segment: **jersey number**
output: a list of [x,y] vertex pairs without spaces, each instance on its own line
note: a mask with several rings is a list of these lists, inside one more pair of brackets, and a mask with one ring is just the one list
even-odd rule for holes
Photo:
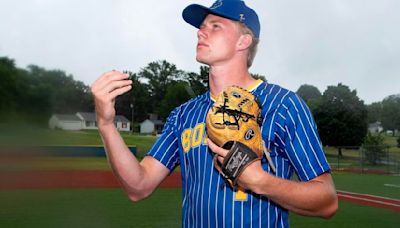
[[204,123],[198,123],[193,129],[189,128],[184,130],[181,136],[181,141],[184,152],[187,153],[190,149],[195,147],[200,146],[203,141],[205,129],[205,127]]

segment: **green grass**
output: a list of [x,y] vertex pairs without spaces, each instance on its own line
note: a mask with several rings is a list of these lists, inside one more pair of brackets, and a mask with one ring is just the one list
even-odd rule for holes
[[[392,176],[372,174],[362,174],[346,173],[335,172],[333,175],[334,182],[338,190],[369,194],[387,197],[400,199],[400,181],[400,176]],[[399,187],[395,187],[387,186],[387,184],[399,186]]]
[[180,227],[181,221],[181,200],[180,189],[165,189],[156,191],[149,199],[138,203],[131,203],[120,189],[67,189],[65,190],[34,190],[0,191],[0,227],[56,227],[60,228],[65,227],[160,227]]
[[[0,146],[4,145],[11,146],[38,146],[49,145],[72,146],[90,145],[99,146],[104,145],[97,130],[73,131],[68,131],[44,129],[31,129],[27,128],[27,129],[0,132]],[[137,153],[138,157],[143,157],[155,141],[157,137],[148,135],[131,134],[128,132],[121,132],[121,135],[127,145],[137,147]]]
[[339,209],[337,213],[334,217],[329,220],[319,219],[321,218],[306,217],[298,215],[291,213],[289,217],[291,227],[308,227],[306,228],[315,227],[333,228],[338,227],[351,227],[349,228],[360,227],[366,228],[373,227],[398,227],[400,221],[398,213],[393,212],[389,210],[376,208],[340,201],[339,204]]
[[[150,198],[138,203],[131,203],[121,189],[62,189],[58,190],[0,190],[0,227],[181,227],[181,189],[158,189]],[[291,214],[290,224],[294,227],[397,227],[400,222],[397,214],[389,210],[370,207],[344,202],[340,202],[339,212],[330,220],[312,218]],[[0,171],[7,170],[110,170],[106,157],[39,157],[37,158],[7,160],[0,163]],[[103,145],[97,131],[82,131],[76,132],[41,130],[28,130],[17,137],[11,137],[7,134],[0,132],[0,144],[6,142],[11,145],[37,143],[49,145]],[[334,172],[333,176],[336,187],[340,190],[391,197],[400,199],[400,188],[384,186],[385,184],[400,185],[400,176],[395,176]],[[128,145],[136,145],[138,149],[138,156],[142,157],[156,140],[154,136],[144,136],[126,133],[121,133],[122,137]],[[358,166],[358,162],[351,159],[340,160],[341,165]],[[345,150],[345,156],[352,157],[358,156],[358,151]],[[337,151],[333,148],[326,148],[326,153],[336,155]],[[328,156],[332,166],[335,167],[335,158]],[[396,138],[387,138],[391,144]]]
[[[164,227],[181,227],[181,189],[159,189],[152,196],[145,200],[137,203],[130,202],[123,191],[119,189],[62,189],[58,190],[24,190],[0,191],[0,227],[72,227]],[[291,213],[290,218],[291,227],[397,227],[399,223],[398,214],[386,209],[381,209],[344,202],[340,202],[339,211],[332,219],[328,220],[301,216]]]
[[20,158],[20,157],[4,159],[0,159],[0,171],[29,171],[33,170],[37,171],[66,170],[111,170],[106,157],[46,157],[39,156],[35,157]]

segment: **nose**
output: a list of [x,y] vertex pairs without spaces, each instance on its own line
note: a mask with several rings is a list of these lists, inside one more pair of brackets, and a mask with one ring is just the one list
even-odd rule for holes
[[201,26],[198,31],[197,33],[198,39],[202,38],[206,38],[207,36],[208,35],[206,30],[204,26]]

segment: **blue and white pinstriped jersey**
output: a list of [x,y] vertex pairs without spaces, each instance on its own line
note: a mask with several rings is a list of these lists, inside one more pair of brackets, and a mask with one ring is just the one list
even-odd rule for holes
[[[168,118],[161,136],[156,142],[148,153],[172,171],[177,165],[181,165],[183,199],[182,206],[182,227],[288,227],[288,211],[271,201],[267,197],[258,195],[251,192],[235,192],[228,186],[213,165],[213,155],[205,141],[205,121],[206,115],[214,100],[208,92],[189,101],[173,110]],[[331,170],[324,155],[314,120],[308,108],[298,95],[279,86],[259,81],[252,88],[248,88],[259,100],[262,105],[262,134],[268,148],[272,151],[271,156],[276,168],[275,175],[285,179],[290,179],[295,172],[301,181],[306,181]],[[265,157],[262,161],[263,167],[266,171],[272,173]]]

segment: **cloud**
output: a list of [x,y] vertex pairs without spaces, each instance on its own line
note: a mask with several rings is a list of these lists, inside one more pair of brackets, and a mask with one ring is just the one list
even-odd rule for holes
[[[112,69],[137,71],[151,61],[165,59],[176,64],[179,68],[189,71],[198,71],[200,64],[195,61],[196,29],[185,23],[180,16],[184,7],[195,2],[186,0],[162,1],[152,0],[142,1],[120,0],[87,1],[69,0],[36,0],[24,1],[23,5],[19,1],[5,0],[0,2],[0,56],[7,56],[14,59],[21,68],[29,64],[35,64],[51,69],[61,69],[74,75],[74,78],[89,84],[104,72]],[[256,59],[250,71],[265,75],[271,83],[280,84],[294,91],[304,83],[315,85],[323,92],[328,85],[334,85],[341,82],[357,90],[360,97],[368,103],[381,100],[387,95],[399,93],[400,53],[400,36],[397,24],[400,18],[395,10],[399,8],[400,4],[397,0],[352,0],[328,0],[324,1],[310,0],[295,1],[247,0],[248,5],[255,7],[261,19],[261,41]],[[198,1],[210,6],[213,1]]]

